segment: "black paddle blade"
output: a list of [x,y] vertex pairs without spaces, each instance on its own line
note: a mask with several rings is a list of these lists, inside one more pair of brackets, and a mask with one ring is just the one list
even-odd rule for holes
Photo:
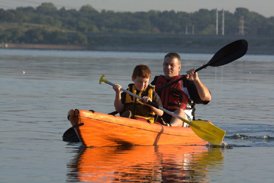
[[195,72],[197,72],[207,67],[208,66],[216,67],[220,66],[225,65],[236,60],[241,57],[247,52],[248,48],[248,43],[246,40],[242,39],[233,42],[223,47],[216,53],[214,55],[208,63],[202,66],[195,70]]
[[229,63],[238,59],[244,55],[245,55],[248,49],[248,44],[246,40],[242,39],[233,42],[225,46],[218,51],[212,58],[207,65],[215,67],[225,65]]
[[68,142],[80,142],[80,141],[73,127],[70,128],[64,132],[63,137],[63,141]]

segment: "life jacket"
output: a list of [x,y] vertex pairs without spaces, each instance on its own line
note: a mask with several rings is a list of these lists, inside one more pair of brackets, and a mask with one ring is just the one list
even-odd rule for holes
[[[180,80],[179,81],[172,84],[168,87],[163,88],[159,91],[156,91],[160,97],[164,108],[165,108],[171,111],[174,111],[180,108],[186,110],[189,105],[190,100],[188,96],[183,90],[183,82],[184,81]],[[180,78],[182,76],[176,76],[169,79],[162,75],[161,76],[157,76],[155,83],[156,90],[158,88],[160,88],[168,83],[170,83]]]
[[[145,120],[151,123],[154,123],[155,115],[156,114],[152,111],[150,107],[145,105],[139,100],[127,93],[125,95],[124,107],[124,111],[129,110],[130,110],[132,114],[132,118],[137,119]],[[155,87],[149,84],[146,90],[141,92],[137,90],[134,84],[129,84],[127,90],[141,97],[146,96],[147,96],[153,100],[154,96]]]

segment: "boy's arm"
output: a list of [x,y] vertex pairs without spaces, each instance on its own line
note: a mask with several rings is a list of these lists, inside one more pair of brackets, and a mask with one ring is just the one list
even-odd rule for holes
[[[160,98],[156,92],[154,90],[154,98],[152,102],[157,104],[157,105],[162,107],[162,103]],[[165,113],[160,109],[152,106],[151,107],[152,111],[156,113],[156,115],[161,116]]]
[[161,116],[162,116],[164,112],[160,109],[156,108],[152,106],[151,105],[151,109],[156,115]]
[[121,86],[119,85],[114,85],[113,88],[116,94],[115,95],[114,106],[116,111],[118,112],[122,112],[123,108],[124,108],[124,104],[122,102],[122,97]]

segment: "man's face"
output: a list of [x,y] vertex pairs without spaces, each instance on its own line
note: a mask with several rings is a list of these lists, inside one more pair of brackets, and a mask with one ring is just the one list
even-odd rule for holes
[[165,76],[169,78],[180,75],[181,66],[180,61],[178,58],[167,58],[164,60],[163,67],[163,71]]
[[137,90],[142,91],[143,91],[148,87],[149,83],[149,78],[146,78],[137,76],[134,80],[133,78],[133,81]]

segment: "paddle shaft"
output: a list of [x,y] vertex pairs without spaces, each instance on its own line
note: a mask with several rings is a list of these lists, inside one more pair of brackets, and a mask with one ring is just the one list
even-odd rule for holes
[[207,67],[208,66],[210,65],[208,63],[204,65],[196,69],[195,68],[195,72],[197,72]]
[[[131,92],[130,91],[123,88],[121,88],[121,90],[127,93],[136,98],[141,99],[143,99],[141,97]],[[103,80],[101,80],[107,84],[112,85],[110,86],[115,86],[115,84],[103,78]]]

